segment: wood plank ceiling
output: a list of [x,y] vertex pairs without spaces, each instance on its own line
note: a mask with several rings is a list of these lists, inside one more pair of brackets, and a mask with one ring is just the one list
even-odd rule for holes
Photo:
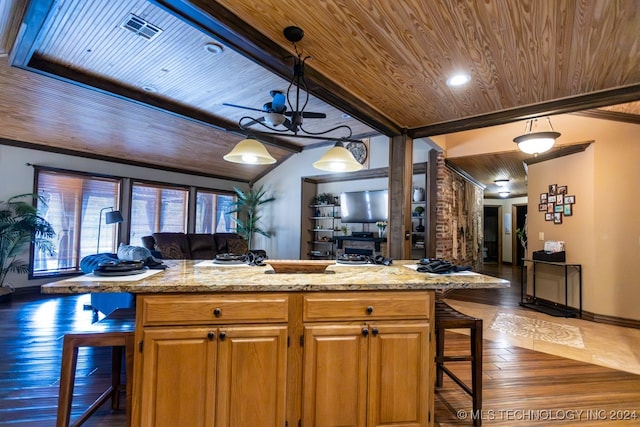
[[[293,72],[290,58],[294,50],[281,31],[289,25],[300,26],[306,34],[297,47],[312,58],[305,63],[310,99],[306,110],[326,113],[327,119],[306,119],[305,125],[311,133],[348,124],[356,137],[407,132],[412,138],[427,137],[546,115],[627,103],[618,114],[637,115],[640,96],[640,44],[637,37],[640,20],[640,2],[621,0],[527,0],[457,1],[425,2],[421,0],[385,1],[326,0],[303,5],[299,0],[152,0],[67,0],[32,0],[24,19],[26,27],[16,41],[11,64],[80,84],[75,86],[38,77],[38,90],[48,103],[35,103],[76,118],[66,125],[72,140],[27,141],[117,158],[135,158],[147,163],[203,174],[252,181],[267,172],[270,168],[229,164],[220,158],[243,136],[236,123],[243,116],[257,117],[261,113],[224,106],[223,102],[261,108],[272,90],[286,91]],[[297,138],[264,138],[278,163],[302,149],[317,145],[319,141]],[[149,41],[120,27],[130,13],[162,29],[157,37]],[[463,88],[449,88],[445,80],[457,71],[470,74],[471,82]],[[209,55],[204,47],[214,42],[224,49],[220,55]],[[2,70],[16,84],[33,78]],[[118,97],[86,91],[87,86]],[[46,127],[49,121],[41,119],[37,125]],[[21,103],[20,94],[9,102]]]

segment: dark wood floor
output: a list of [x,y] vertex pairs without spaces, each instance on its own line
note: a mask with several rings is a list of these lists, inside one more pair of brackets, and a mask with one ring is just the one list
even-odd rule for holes
[[[485,340],[484,349],[483,425],[512,426],[571,424],[583,426],[640,425],[640,420],[614,421],[611,417],[635,414],[640,418],[640,376]],[[88,296],[71,296],[53,297],[30,293],[16,294],[10,303],[0,303],[0,426],[45,427],[55,425],[62,337],[66,333],[85,329],[92,321],[92,311],[83,311],[83,305],[88,302]],[[76,415],[105,388],[110,380],[110,353],[104,349],[80,351],[73,415]],[[512,280],[512,289],[455,291],[447,297],[494,305],[517,306],[519,299],[519,269],[488,266],[486,273]],[[436,426],[472,425],[471,420],[460,411],[470,411],[470,398],[446,378],[436,397]],[[84,425],[96,427],[125,426],[124,411],[113,412],[106,405]],[[449,332],[446,339],[448,352],[461,351],[468,342],[468,337]],[[461,377],[468,379],[467,368],[463,366],[455,370]]]

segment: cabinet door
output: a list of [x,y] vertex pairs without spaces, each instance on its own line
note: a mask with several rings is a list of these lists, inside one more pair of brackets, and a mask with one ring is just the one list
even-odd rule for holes
[[367,353],[367,340],[362,331],[365,326],[332,324],[330,325],[308,325],[304,327],[303,412],[302,425],[310,427],[366,427]]
[[[264,326],[250,327],[220,327],[218,335],[218,373],[216,415],[216,427],[281,427],[285,425],[286,417],[286,380],[287,326]],[[185,426],[190,424],[175,424]]]
[[166,426],[214,427],[214,407],[216,364],[216,330],[211,328],[193,327],[159,328],[145,329],[143,333],[142,374],[141,407],[141,426],[157,427]]
[[369,426],[424,427],[428,425],[429,406],[432,381],[429,370],[432,358],[429,341],[430,329],[428,322],[381,322],[371,324],[370,328],[368,418]]

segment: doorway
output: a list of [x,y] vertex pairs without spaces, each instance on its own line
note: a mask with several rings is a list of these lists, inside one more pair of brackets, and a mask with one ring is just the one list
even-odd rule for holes
[[502,206],[484,206],[483,217],[484,217],[483,234],[483,263],[498,264],[501,262],[501,212]]
[[525,252],[524,248],[517,237],[515,230],[522,229],[525,227],[527,214],[527,204],[521,205],[513,205],[513,212],[515,220],[515,224],[514,236],[515,240],[513,243],[513,259],[515,260],[514,265],[521,266],[523,265],[523,259],[525,256]]

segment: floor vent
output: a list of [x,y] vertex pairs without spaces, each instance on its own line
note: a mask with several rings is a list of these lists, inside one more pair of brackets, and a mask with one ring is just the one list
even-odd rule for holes
[[129,14],[129,15],[121,25],[121,27],[133,32],[138,35],[150,41],[157,37],[163,30],[156,26],[133,14]]

